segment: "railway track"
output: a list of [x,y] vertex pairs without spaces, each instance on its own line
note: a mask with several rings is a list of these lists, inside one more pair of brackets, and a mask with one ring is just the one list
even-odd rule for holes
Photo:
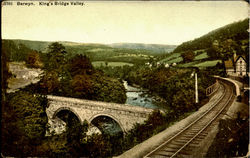
[[162,158],[171,157],[169,158],[178,157],[192,157],[193,151],[198,147],[202,140],[204,140],[213,127],[214,127],[222,115],[221,115],[223,111],[227,109],[231,104],[233,100],[234,95],[232,87],[222,82],[220,82],[220,88],[222,88],[223,92],[223,93],[209,109],[190,124],[186,127],[172,136],[171,138],[167,140],[162,144],[145,156],[144,158]]

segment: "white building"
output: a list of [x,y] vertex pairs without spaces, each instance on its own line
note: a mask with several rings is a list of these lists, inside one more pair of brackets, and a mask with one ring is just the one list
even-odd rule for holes
[[230,60],[225,61],[225,66],[227,75],[234,76],[242,77],[246,75],[247,73],[248,75],[247,68],[247,62],[245,57],[241,55],[238,55],[234,54],[234,57],[232,61],[232,59],[228,59]]
[[236,60],[235,61],[235,70],[237,71],[235,71],[238,76],[245,76],[247,73],[247,63],[244,57],[242,56],[237,56]]

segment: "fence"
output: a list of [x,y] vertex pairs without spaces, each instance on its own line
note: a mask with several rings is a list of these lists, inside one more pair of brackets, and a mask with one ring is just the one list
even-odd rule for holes
[[212,85],[207,88],[206,89],[206,96],[211,96],[213,94],[215,94],[213,93],[217,91],[219,87],[218,81],[216,78],[216,82]]

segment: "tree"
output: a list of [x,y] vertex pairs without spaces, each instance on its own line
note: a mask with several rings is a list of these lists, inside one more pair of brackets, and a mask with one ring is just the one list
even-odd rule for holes
[[59,88],[60,90],[60,85],[59,76],[57,72],[55,71],[49,71],[48,73],[47,71],[41,80],[40,85],[42,89],[42,92],[46,94],[48,94],[54,92],[58,92]]
[[81,125],[81,123],[77,116],[73,113],[69,111],[60,111],[63,113],[59,113],[59,118],[66,122],[66,138],[67,142],[66,145],[68,149],[67,149],[71,156],[76,157],[83,156],[81,150],[81,144],[85,142],[84,139],[86,137],[86,133],[88,130],[88,124],[86,120],[85,119],[83,125]]
[[234,63],[233,54],[237,52],[236,50],[240,49],[239,48],[239,46],[235,41],[231,39],[228,39],[222,42],[216,47],[215,48],[217,55],[217,57],[221,59],[224,66],[224,72],[225,70],[225,61],[229,59],[233,60],[232,61],[232,63]]
[[183,53],[182,52],[181,57],[182,57],[184,62],[187,63],[185,62],[189,62],[193,61],[193,60],[195,56],[195,55],[193,51],[187,51]]
[[47,102],[45,97],[39,95],[35,96],[33,94],[23,91],[19,91],[19,92],[12,94],[8,97],[8,103],[6,106],[2,115],[1,125],[2,125],[1,129],[2,133],[2,141],[3,143],[1,148],[4,155],[13,156],[19,156],[23,157],[30,156],[37,156],[36,149],[35,151],[36,146],[40,144],[42,139],[45,137],[46,128],[47,120],[47,116],[45,110],[46,105],[47,107]]
[[217,58],[218,54],[216,50],[217,49],[212,48],[214,47],[209,47],[206,51],[208,56],[212,59],[219,59]]
[[83,146],[87,151],[87,153],[88,157],[96,158],[94,157],[110,157],[110,156],[112,149],[112,144],[108,141],[105,138],[105,137],[99,134],[94,134],[90,136],[89,136],[87,140],[87,143]]
[[225,60],[232,58],[234,53],[236,53],[236,50],[240,48],[238,48],[239,46],[235,41],[231,39],[228,39],[220,43],[217,48],[216,46],[216,49],[219,54],[218,56],[224,61]]
[[72,76],[79,75],[83,75],[87,74],[89,75],[93,73],[94,69],[89,58],[88,57],[84,55],[84,57],[81,53],[79,56],[79,54],[75,56],[70,60],[69,65],[69,70]]
[[218,59],[219,57],[219,43],[216,39],[214,42],[213,40],[212,46],[207,49],[207,55],[212,59]]
[[2,94],[1,92],[2,98],[2,107],[4,104],[5,100],[6,90],[8,87],[8,83],[7,81],[11,76],[12,75],[10,71],[9,70],[9,66],[8,62],[10,61],[8,54],[6,54],[7,52],[5,47],[4,46],[3,44],[2,46],[1,61],[1,78]]
[[71,84],[73,91],[75,97],[76,97],[88,99],[93,93],[93,85],[92,81],[93,82],[88,75],[76,75],[75,77],[74,75],[72,82],[71,80]]
[[166,121],[164,117],[160,111],[161,110],[154,110],[152,114],[149,115],[148,120],[146,120],[147,125],[148,124],[152,124],[154,130],[157,126],[159,126],[165,123],[165,121]]
[[30,67],[38,68],[42,67],[42,65],[39,53],[37,51],[33,51],[29,53],[26,60],[26,64]]
[[101,74],[96,73],[96,74],[93,75],[93,79],[94,83],[93,87],[94,95],[92,95],[92,99],[101,101],[110,102],[121,103],[125,103],[126,99],[127,99],[125,89],[122,83],[115,79],[108,77],[104,76]]
[[65,47],[61,44],[57,42],[55,42],[48,46],[47,60],[45,64],[46,64],[45,66],[46,70],[50,71],[51,70],[58,71],[56,72],[61,73],[63,70],[66,63],[65,56],[67,52],[66,53]]
[[29,48],[25,45],[21,43],[18,44],[11,40],[3,40],[2,43],[2,52],[5,52],[7,56],[10,60],[11,61],[25,61],[28,53],[29,53],[33,50]]
[[40,83],[41,87],[44,91],[42,92],[47,93],[54,93],[59,91],[60,89],[60,81],[67,77],[66,63],[65,54],[67,53],[64,46],[63,45],[58,43],[59,42],[55,42],[48,46],[48,52],[46,55],[46,59],[44,63],[45,63],[44,70],[45,70],[44,75]]

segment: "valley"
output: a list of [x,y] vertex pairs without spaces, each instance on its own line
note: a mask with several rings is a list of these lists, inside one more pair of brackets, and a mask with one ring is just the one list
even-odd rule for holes
[[[30,156],[42,155],[52,157],[77,157],[81,156],[94,157],[110,157],[117,156],[142,143],[193,113],[209,103],[211,98],[207,95],[207,88],[217,83],[214,76],[228,77],[225,66],[225,61],[230,59],[235,55],[242,56],[249,60],[249,50],[247,19],[227,25],[195,39],[178,45],[133,43],[116,43],[110,44],[88,43],[81,43],[66,41],[37,41],[17,39],[2,39],[2,49],[5,60],[3,60],[3,67],[6,78],[3,86],[7,92],[4,96],[3,117],[5,146],[4,150],[7,155],[15,152],[22,156]],[[221,87],[230,90],[230,97],[233,91],[228,83],[221,83]],[[240,115],[237,121],[244,127],[247,121]],[[237,97],[238,100],[247,100],[245,92],[242,91],[241,97]],[[249,76],[242,76],[242,80],[246,82]],[[15,143],[19,145],[17,149],[12,148]],[[13,134],[17,136],[9,140]],[[244,156],[245,151],[239,153]],[[245,63],[249,66],[249,61]],[[193,77],[195,73],[197,77]]]

